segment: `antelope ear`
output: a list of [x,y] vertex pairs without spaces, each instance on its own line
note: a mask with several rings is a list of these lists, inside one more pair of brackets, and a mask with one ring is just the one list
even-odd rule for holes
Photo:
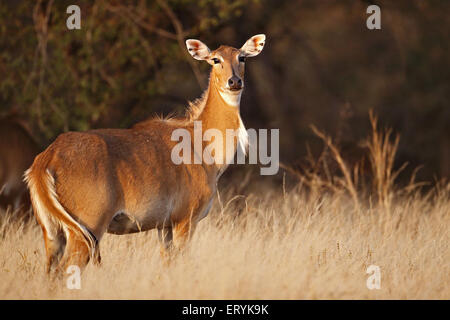
[[186,39],[186,44],[188,51],[192,56],[194,58],[198,60],[207,60],[210,55],[210,49],[202,42],[198,40],[194,39],[188,39],[187,41]]
[[245,57],[253,57],[259,54],[262,50],[264,46],[265,42],[265,38],[266,38],[264,34],[259,34],[254,36],[247,40],[245,44],[240,49],[242,53]]

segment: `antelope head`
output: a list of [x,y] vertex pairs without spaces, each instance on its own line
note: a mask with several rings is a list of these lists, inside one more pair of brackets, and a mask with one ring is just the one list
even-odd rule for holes
[[265,41],[265,34],[260,34],[254,36],[247,40],[245,44],[239,49],[223,45],[216,50],[212,51],[201,41],[194,39],[187,39],[186,45],[189,52],[196,60],[204,60],[213,66],[210,77],[210,86],[213,85],[218,91],[226,103],[233,106],[239,106],[241,94],[244,87],[244,80],[245,62],[246,58],[253,57],[259,54],[263,49]]

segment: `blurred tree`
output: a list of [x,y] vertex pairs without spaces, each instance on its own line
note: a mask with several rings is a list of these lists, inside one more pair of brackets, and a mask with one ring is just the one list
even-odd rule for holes
[[[366,6],[373,1],[204,0],[64,1],[43,0],[29,1],[2,0],[0,7],[0,116],[16,112],[28,121],[43,146],[63,131],[105,127],[127,127],[155,113],[183,112],[188,99],[197,98],[205,87],[209,66],[189,58],[183,42],[188,37],[199,38],[213,48],[221,44],[229,44],[238,47],[252,34],[267,33],[267,44],[262,55],[249,63],[242,112],[247,128],[280,127],[281,161],[294,164],[305,155],[307,141],[314,153],[321,151],[321,143],[310,131],[311,123],[335,136],[349,158],[360,155],[359,141],[369,132],[368,110],[373,108],[381,123],[392,127],[401,135],[398,163],[409,162],[411,169],[424,163],[421,178],[450,174],[449,137],[450,109],[447,105],[450,97],[450,72],[448,46],[450,1],[376,1],[381,8],[381,30],[367,30],[366,25]],[[81,30],[68,30],[66,26],[66,7],[74,3],[81,7]]]

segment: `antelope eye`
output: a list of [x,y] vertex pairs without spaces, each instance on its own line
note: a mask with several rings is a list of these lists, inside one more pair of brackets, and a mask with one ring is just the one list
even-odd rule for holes
[[243,56],[239,56],[238,60],[240,61],[238,62],[245,62],[245,57]]
[[212,58],[212,60],[214,63],[215,64],[220,63],[220,60],[217,58]]

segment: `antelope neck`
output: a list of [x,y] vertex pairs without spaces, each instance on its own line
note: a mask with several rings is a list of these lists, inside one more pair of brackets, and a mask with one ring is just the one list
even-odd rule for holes
[[196,120],[202,121],[202,130],[204,131],[210,129],[216,129],[220,131],[224,140],[227,135],[226,129],[238,130],[238,137],[233,144],[233,150],[226,150],[225,144],[223,150],[217,150],[215,151],[222,154],[218,157],[224,157],[223,165],[214,166],[221,172],[227,165],[225,160],[226,154],[230,153],[237,150],[238,145],[241,143],[244,149],[247,143],[247,138],[245,128],[240,117],[239,101],[234,106],[227,103],[227,99],[224,99],[220,89],[215,86],[213,75],[211,75],[206,95],[206,99],[204,107],[201,113]]
[[213,78],[215,78],[211,75],[207,92],[207,96],[204,108],[198,118],[202,123],[203,129],[206,130],[212,128],[220,130],[225,137],[225,129],[231,129],[235,130],[239,128],[240,124],[240,100],[241,92],[236,95],[235,104],[229,104],[233,97],[228,97],[234,94],[228,94],[215,86]]

